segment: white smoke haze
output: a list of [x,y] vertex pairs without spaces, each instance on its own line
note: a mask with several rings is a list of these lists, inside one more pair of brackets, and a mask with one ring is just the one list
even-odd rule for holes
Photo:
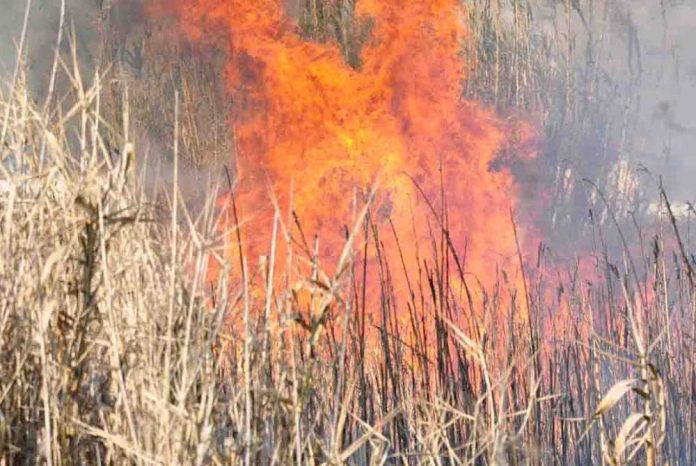
[[644,140],[644,151],[636,155],[636,159],[654,172],[663,176],[667,188],[675,198],[681,201],[692,201],[696,196],[696,186],[693,180],[696,170],[696,49],[696,3],[687,1],[669,1],[663,12],[653,5],[659,2],[647,2],[635,11],[636,19],[643,42],[644,74],[642,85],[643,92],[645,129],[642,133]]
[[[14,71],[17,55],[17,46],[20,40],[25,13],[29,7],[29,17],[24,54],[28,74],[30,89],[39,94],[44,92],[49,80],[58,36],[61,16],[61,0],[0,0],[0,72],[0,76],[7,77]],[[101,0],[65,0],[64,27],[61,44],[62,51],[66,52],[70,31],[74,30],[81,61],[86,68],[94,67],[97,57],[99,46],[98,38],[99,16],[105,2]]]
[[[588,12],[587,2],[581,2],[582,19],[576,10],[572,20],[573,38],[577,45],[592,39],[597,57],[611,78],[627,86],[636,86],[638,123],[632,150],[619,155],[637,172],[649,171],[652,181],[661,176],[670,195],[677,201],[691,201],[696,195],[696,190],[692,179],[696,172],[696,58],[696,2],[685,0],[656,1],[652,0],[609,0],[605,2],[595,2],[595,12]],[[549,27],[563,30],[566,22],[563,2],[548,2],[541,9],[549,20]],[[589,40],[586,25],[592,30],[593,37]],[[648,183],[646,189],[654,189],[654,183]],[[626,88],[617,92],[627,92]]]
[[[17,49],[20,42],[25,13],[29,14],[23,53],[23,58],[30,92],[40,102],[45,98],[51,77],[61,20],[62,0],[0,0],[0,87],[10,83],[17,63]],[[74,34],[80,69],[84,79],[89,82],[96,70],[111,67],[112,71],[122,65],[129,67],[130,63],[112,63],[113,57],[122,58],[119,50],[104,50],[104,23],[107,16],[110,23],[110,34],[118,28],[115,47],[126,48],[129,40],[142,38],[144,19],[138,12],[139,0],[66,0],[60,49],[61,57],[68,62],[71,54],[70,43]],[[159,140],[140,125],[133,123],[130,130],[138,144],[135,149],[136,163],[139,171],[144,174],[144,187],[153,195],[162,189],[171,190],[174,170],[171,140]],[[211,168],[199,167],[180,161],[178,180],[180,192],[184,199],[195,205],[204,199],[209,188],[224,181],[224,170],[220,167]],[[60,95],[61,91],[59,84],[54,94]],[[115,148],[114,158],[120,157],[119,151]],[[173,106],[173,101],[161,104]]]

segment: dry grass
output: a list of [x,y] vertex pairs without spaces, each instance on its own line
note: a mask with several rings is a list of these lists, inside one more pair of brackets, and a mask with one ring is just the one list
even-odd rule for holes
[[[227,236],[218,236],[212,199],[195,217],[184,209],[182,200],[170,193],[169,207],[152,205],[141,191],[130,162],[139,152],[117,132],[107,136],[121,148],[118,154],[103,142],[108,129],[99,119],[99,81],[75,93],[84,97],[62,111],[42,114],[20,88],[2,100],[5,165],[0,203],[0,329],[2,349],[0,450],[5,463],[164,464],[269,463],[452,464],[591,463],[603,458],[616,465],[631,457],[651,462],[685,463],[694,457],[688,441],[693,435],[693,296],[683,260],[670,264],[658,237],[639,275],[617,269],[609,256],[599,256],[593,285],[549,262],[544,266],[567,276],[556,299],[545,299],[545,279],[530,277],[531,323],[517,323],[510,317],[521,310],[502,308],[505,283],[467,304],[460,299],[448,274],[456,259],[451,250],[437,250],[423,263],[451,265],[435,268],[427,282],[414,284],[412,306],[407,310],[385,281],[375,346],[366,349],[366,311],[359,278],[360,252],[377,233],[367,210],[347,244],[337,273],[317,288],[319,273],[304,278],[289,268],[275,284],[272,253],[265,273],[244,268],[246,280],[225,280],[239,275],[239,264],[227,264],[228,273],[211,290],[205,273],[211,260],[219,260]],[[402,344],[393,315],[409,311],[437,341],[419,340],[415,348]],[[450,322],[470,306],[497,317],[463,329]],[[293,298],[304,286],[316,295],[304,326],[298,323],[299,303]],[[560,333],[552,331],[561,308],[576,321]],[[244,324],[231,334],[222,324],[225,313]],[[427,360],[427,346],[438,346],[437,360]],[[509,321],[508,334],[501,334],[496,320]],[[274,242],[290,240],[281,227]],[[587,422],[571,420],[591,414]]]

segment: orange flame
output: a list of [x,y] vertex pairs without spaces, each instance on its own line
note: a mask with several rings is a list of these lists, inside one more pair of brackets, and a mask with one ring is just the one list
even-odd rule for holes
[[[460,98],[464,64],[460,54],[466,35],[463,8],[458,0],[358,0],[355,16],[374,25],[362,49],[359,67],[348,66],[337,44],[306,41],[286,13],[282,0],[160,0],[159,11],[174,11],[187,35],[194,40],[209,41],[221,31],[230,57],[225,75],[236,104],[232,121],[236,135],[238,177],[237,198],[243,212],[253,216],[246,245],[255,256],[269,246],[273,210],[268,195],[270,187],[284,205],[292,191],[292,206],[299,216],[305,233],[321,236],[320,257],[336,259],[344,240],[343,225],[350,224],[354,192],[365,194],[376,181],[380,188],[378,223],[390,218],[398,234],[411,237],[400,241],[408,267],[414,267],[415,244],[430,245],[432,228],[424,219],[434,217],[422,194],[433,200],[441,198],[441,187],[445,187],[449,232],[456,248],[466,252],[465,269],[485,282],[493,280],[502,258],[515,256],[515,240],[509,213],[518,201],[513,176],[504,168],[495,170],[491,167],[506,140],[505,131],[510,129],[485,108]],[[387,248],[392,264],[401,264],[398,250]]]

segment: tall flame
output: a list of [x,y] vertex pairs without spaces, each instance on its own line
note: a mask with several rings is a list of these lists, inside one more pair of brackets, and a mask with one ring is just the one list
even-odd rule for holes
[[[459,250],[466,252],[465,269],[485,281],[492,278],[501,259],[515,253],[515,239],[509,212],[516,204],[517,195],[513,178],[505,168],[494,170],[492,165],[505,142],[506,125],[476,103],[460,99],[464,65],[460,52],[466,35],[464,10],[459,0],[358,0],[355,15],[373,25],[366,43],[362,47],[359,67],[348,66],[337,44],[308,41],[299,34],[297,25],[287,15],[282,0],[160,0],[158,10],[174,12],[190,39],[206,41],[222,32],[230,56],[225,76],[236,107],[232,119],[236,136],[238,177],[237,196],[242,210],[250,219],[250,248],[258,255],[269,242],[272,211],[268,187],[283,200],[292,192],[292,206],[299,216],[304,230],[321,236],[320,258],[334,258],[340,254],[344,225],[350,224],[354,193],[365,193],[377,182],[380,188],[378,221],[392,220],[396,231],[411,238],[400,242],[408,262],[416,255],[409,245],[430,243],[432,211],[424,197],[440,202],[445,191],[450,236]],[[393,263],[401,263],[396,248],[391,248]]]

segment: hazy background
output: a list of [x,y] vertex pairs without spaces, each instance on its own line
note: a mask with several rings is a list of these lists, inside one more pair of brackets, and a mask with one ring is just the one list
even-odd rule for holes
[[[33,91],[39,93],[44,90],[50,78],[50,72],[58,34],[61,6],[60,0],[32,0],[25,46],[25,57],[29,72],[29,83]],[[62,48],[67,51],[67,36],[74,27],[82,64],[92,69],[98,56],[98,44],[97,37],[102,7],[108,7],[109,0],[66,0]],[[11,76],[16,62],[16,47],[19,42],[27,4],[25,0],[0,0],[0,76]]]
[[613,46],[607,49],[608,59],[616,61],[618,69],[626,60],[626,26],[621,24],[628,19],[634,24],[640,53],[634,71],[640,91],[640,119],[636,153],[623,154],[638,171],[644,166],[656,176],[663,176],[667,190],[674,199],[680,201],[693,201],[696,197],[696,90],[696,2],[689,0],[620,0],[615,2],[615,11],[610,17],[617,26],[608,28],[615,31],[610,42]]

